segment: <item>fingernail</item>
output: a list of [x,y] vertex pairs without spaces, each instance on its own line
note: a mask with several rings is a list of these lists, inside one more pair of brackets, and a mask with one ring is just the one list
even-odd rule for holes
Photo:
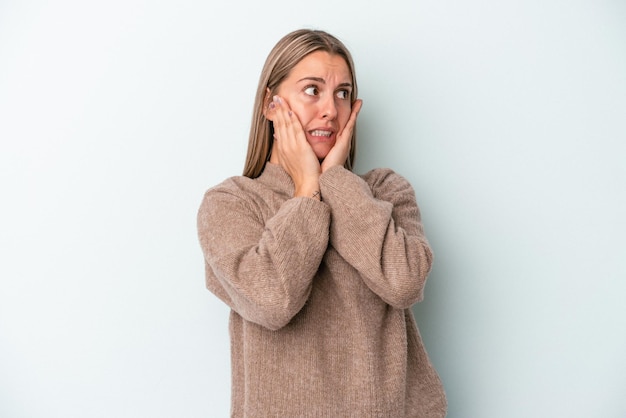
[[281,103],[281,100],[279,96],[274,96],[273,98],[275,102],[280,103]]
[[275,103],[271,102],[269,105],[269,109],[274,109],[275,107]]
[[293,115],[292,111],[288,111],[289,118],[290,117]]

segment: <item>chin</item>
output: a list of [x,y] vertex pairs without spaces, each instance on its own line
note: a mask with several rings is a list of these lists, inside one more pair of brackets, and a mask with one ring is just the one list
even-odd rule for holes
[[316,155],[320,163],[324,160],[328,153],[321,154],[317,153],[316,154]]
[[333,147],[313,147],[313,150],[315,154],[320,161],[321,162],[328,154],[332,148]]

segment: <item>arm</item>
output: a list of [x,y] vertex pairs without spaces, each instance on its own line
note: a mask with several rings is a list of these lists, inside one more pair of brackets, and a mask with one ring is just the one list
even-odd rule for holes
[[245,319],[273,330],[283,327],[298,313],[308,298],[312,282],[328,244],[328,234],[330,214],[327,206],[315,200],[306,198],[293,198],[286,201],[275,215],[265,221],[253,202],[240,191],[233,188],[218,187],[207,191],[198,213],[198,230],[200,243],[205,257],[207,287]]
[[331,206],[331,214],[330,243],[348,262],[360,272],[367,286],[387,303],[397,308],[406,308],[423,298],[424,285],[432,264],[432,252],[425,237],[413,189],[405,179],[389,170],[378,170],[367,176],[367,181],[341,167],[333,167],[325,172],[320,178],[323,200]]

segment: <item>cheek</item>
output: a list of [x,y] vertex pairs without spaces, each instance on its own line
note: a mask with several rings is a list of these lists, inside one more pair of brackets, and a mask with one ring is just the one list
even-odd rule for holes
[[341,129],[343,129],[347,123],[349,119],[351,114],[351,110],[352,110],[350,105],[347,105],[340,108],[338,118]]
[[290,89],[278,89],[276,94],[280,96],[285,100],[286,104],[302,124],[306,120],[307,116],[306,111],[306,106],[299,97],[297,93],[293,93]]
[[313,119],[314,111],[310,108],[312,107],[307,105],[297,100],[292,100],[289,104],[290,108],[301,123],[305,125]]

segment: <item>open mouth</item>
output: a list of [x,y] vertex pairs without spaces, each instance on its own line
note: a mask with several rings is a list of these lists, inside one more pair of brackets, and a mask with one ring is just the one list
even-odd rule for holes
[[314,130],[309,132],[311,136],[318,137],[323,137],[330,138],[331,134],[332,136],[332,131],[324,130]]

